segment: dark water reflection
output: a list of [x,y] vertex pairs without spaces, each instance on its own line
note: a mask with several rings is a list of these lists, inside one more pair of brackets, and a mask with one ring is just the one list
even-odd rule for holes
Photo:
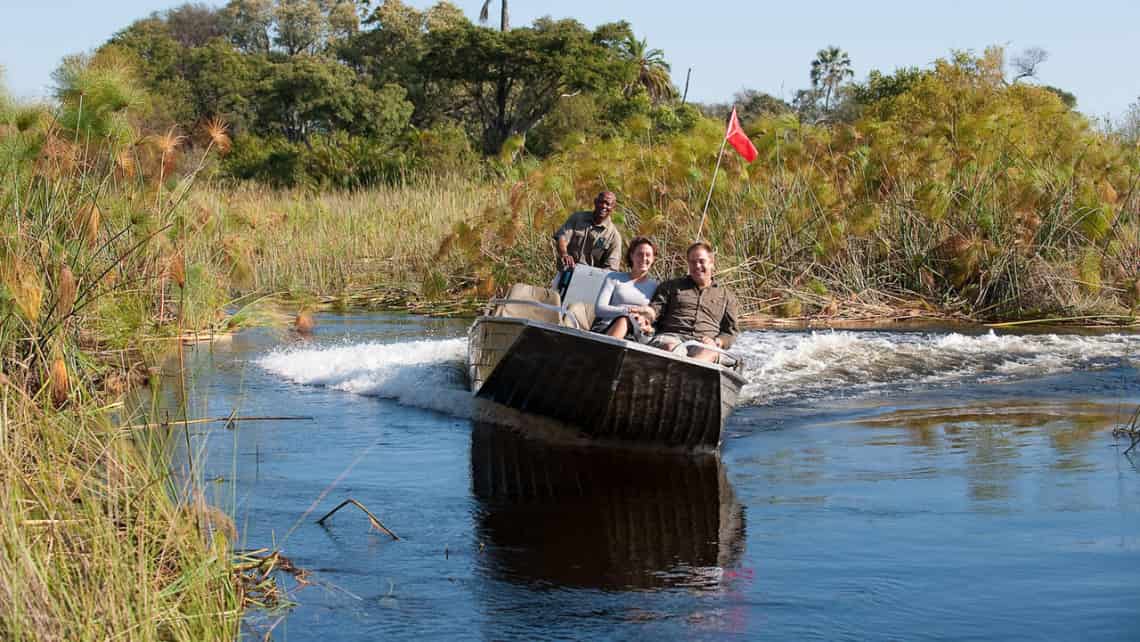
[[[191,431],[195,460],[210,500],[234,515],[245,547],[279,546],[314,582],[300,589],[282,577],[298,605],[286,614],[250,613],[246,635],[257,640],[272,626],[277,640],[466,639],[1037,639],[1140,640],[1140,470],[1114,447],[1109,431],[1140,401],[1139,373],[1127,362],[1044,377],[881,390],[861,396],[806,397],[740,409],[730,421],[721,457],[690,458],[548,445],[473,422],[465,412],[458,363],[465,324],[391,315],[321,317],[316,337],[282,359],[298,373],[321,372],[321,381],[301,382],[256,364],[289,338],[261,329],[191,351],[188,396],[193,416],[311,414],[313,422],[243,422],[234,431],[208,424]],[[346,509],[321,528],[315,519],[349,496],[365,504],[403,538],[395,542],[370,529],[364,515]],[[164,406],[175,407],[178,386],[170,386]]]
[[477,514],[479,539],[488,546],[480,568],[492,577],[539,588],[557,586],[616,590],[679,587],[717,589],[725,571],[738,565],[744,544],[744,512],[734,495],[720,459],[715,456],[684,457],[552,445],[528,439],[494,426],[478,425],[472,430],[471,465],[473,492],[480,504]]

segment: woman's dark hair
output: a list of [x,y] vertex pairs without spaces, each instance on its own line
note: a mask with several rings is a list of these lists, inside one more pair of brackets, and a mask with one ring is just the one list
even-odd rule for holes
[[652,248],[655,258],[658,252],[657,247],[653,241],[649,238],[644,236],[638,236],[631,240],[625,254],[626,264],[632,268],[632,256],[634,251],[641,245],[648,245]]

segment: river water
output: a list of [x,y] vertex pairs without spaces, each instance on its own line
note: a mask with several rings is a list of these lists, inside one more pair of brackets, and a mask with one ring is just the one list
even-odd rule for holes
[[[285,612],[249,614],[246,633],[281,640],[366,640],[386,638],[541,639],[1140,639],[1140,456],[1126,458],[1110,433],[1140,402],[1136,365],[1140,335],[1010,334],[950,332],[746,332],[737,345],[749,361],[742,405],[729,421],[721,454],[694,458],[561,446],[521,439],[508,430],[479,424],[463,379],[466,323],[387,314],[321,316],[315,337],[304,342],[261,328],[189,352],[188,401],[192,416],[306,415],[313,421],[268,421],[191,427],[192,448],[210,500],[234,516],[243,548],[276,547],[311,575],[307,585],[280,578],[296,606]],[[320,527],[316,519],[347,498],[358,500],[401,538],[398,542],[371,528],[363,513],[349,506]]]

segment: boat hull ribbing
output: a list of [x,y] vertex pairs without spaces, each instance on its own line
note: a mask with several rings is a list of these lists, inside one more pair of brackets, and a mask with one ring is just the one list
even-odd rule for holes
[[502,317],[480,317],[469,332],[468,362],[472,392],[478,397],[527,413],[552,419],[573,427],[590,438],[694,450],[713,450],[719,447],[723,425],[735,405],[744,380],[731,370],[598,334],[531,320]]

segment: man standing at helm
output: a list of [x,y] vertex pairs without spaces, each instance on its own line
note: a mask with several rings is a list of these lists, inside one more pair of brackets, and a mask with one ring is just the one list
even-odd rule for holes
[[613,192],[606,191],[598,194],[594,202],[594,211],[582,211],[573,213],[554,234],[557,249],[558,267],[560,271],[572,272],[577,263],[617,271],[620,267],[622,241],[618,231],[610,218],[616,204],[616,197]]

